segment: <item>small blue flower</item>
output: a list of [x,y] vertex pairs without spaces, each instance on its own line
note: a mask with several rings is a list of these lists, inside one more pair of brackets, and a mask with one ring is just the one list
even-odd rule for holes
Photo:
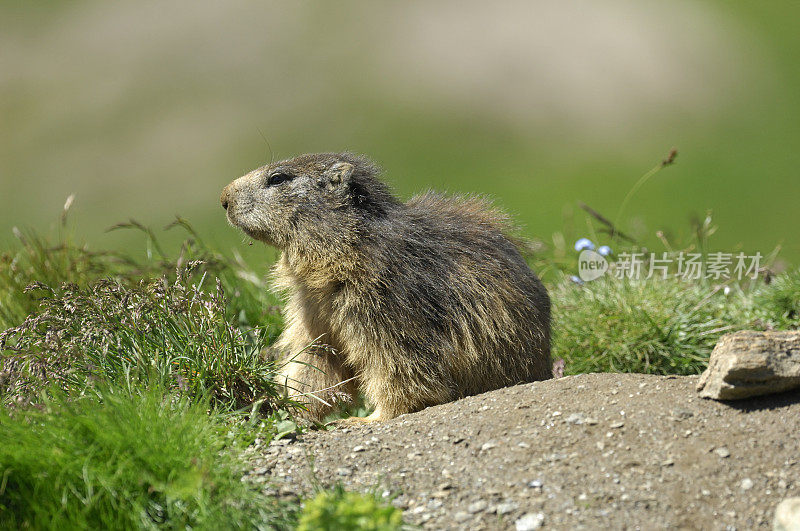
[[608,256],[613,253],[612,252],[611,248],[607,245],[603,245],[598,248],[597,251],[600,255],[604,256]]
[[576,251],[590,250],[594,250],[595,247],[592,241],[587,238],[581,238],[576,242],[574,247]]
[[580,278],[578,276],[572,275],[571,277],[570,275],[570,280],[574,283],[578,285],[583,285],[584,283],[584,281]]

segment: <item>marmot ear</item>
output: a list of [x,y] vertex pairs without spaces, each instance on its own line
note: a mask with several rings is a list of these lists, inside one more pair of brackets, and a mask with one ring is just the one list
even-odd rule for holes
[[349,180],[350,177],[353,173],[354,169],[353,165],[347,162],[337,162],[330,167],[325,173],[329,180],[334,185],[338,185]]

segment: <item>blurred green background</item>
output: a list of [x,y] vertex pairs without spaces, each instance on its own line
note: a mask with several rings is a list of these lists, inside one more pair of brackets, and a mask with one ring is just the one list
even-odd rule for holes
[[217,197],[228,181],[270,160],[313,151],[349,150],[370,155],[384,168],[386,179],[403,198],[427,188],[488,194],[513,214],[527,235],[548,242],[556,230],[584,236],[587,221],[576,205],[580,200],[613,218],[635,181],[676,146],[677,164],[656,175],[630,202],[620,227],[654,244],[657,229],[681,240],[691,231],[689,220],[711,210],[720,228],[714,239],[715,250],[769,253],[778,244],[786,262],[800,262],[798,199],[800,195],[800,71],[798,67],[800,2],[687,1],[503,2],[414,1],[398,3],[340,2],[333,3],[148,0],[136,2],[0,2],[0,245],[9,244],[14,226],[46,230],[56,226],[65,198],[75,193],[71,229],[94,248],[143,248],[141,235],[104,230],[130,217],[159,228],[180,214],[221,249],[245,248],[249,254],[270,260],[275,252],[245,245],[243,237],[227,225]]

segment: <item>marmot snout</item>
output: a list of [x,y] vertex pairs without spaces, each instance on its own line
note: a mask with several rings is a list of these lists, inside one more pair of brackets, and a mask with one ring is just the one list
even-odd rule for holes
[[365,158],[346,153],[305,155],[259,168],[227,185],[220,199],[230,222],[252,237],[283,251],[274,269],[275,286],[286,294],[286,328],[274,347],[289,360],[281,379],[296,393],[312,394],[322,400],[308,399],[309,416],[320,419],[336,400],[363,391],[376,410],[367,420],[383,420],[465,396],[519,383],[550,378],[550,303],[545,288],[526,263],[509,235],[507,217],[480,199],[447,197],[429,192],[403,203],[377,178],[378,168]]

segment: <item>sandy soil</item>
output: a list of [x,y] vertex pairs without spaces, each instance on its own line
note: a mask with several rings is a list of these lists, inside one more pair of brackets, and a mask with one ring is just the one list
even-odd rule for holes
[[538,524],[553,529],[644,529],[674,527],[690,529],[746,529],[771,527],[775,507],[783,498],[800,495],[800,391],[725,404],[696,397],[696,377],[671,377],[625,374],[588,374],[503,389],[432,408],[375,425],[306,434],[299,441],[278,441],[255,452],[252,476],[280,495],[308,491],[314,482],[327,486],[339,482],[353,489],[377,489],[405,510],[406,521],[433,529],[533,529]]

